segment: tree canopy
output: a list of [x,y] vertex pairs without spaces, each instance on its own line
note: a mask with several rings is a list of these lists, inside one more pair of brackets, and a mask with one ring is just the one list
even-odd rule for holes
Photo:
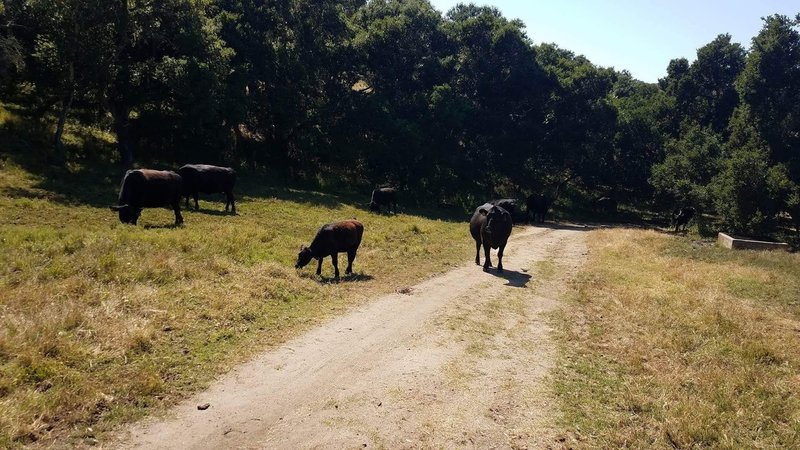
[[27,105],[34,115],[53,122],[53,161],[61,165],[71,157],[60,140],[67,118],[107,129],[117,137],[117,159],[122,166],[154,162],[206,162],[275,170],[307,178],[329,177],[363,186],[391,183],[446,203],[496,195],[555,194],[565,183],[587,192],[666,208],[692,204],[735,231],[765,232],[783,212],[800,221],[800,17],[769,16],[747,49],[724,33],[698,49],[693,61],[678,57],[667,64],[665,77],[653,85],[638,81],[627,72],[602,67],[555,44],[533,44],[523,23],[503,16],[496,8],[462,3],[442,15],[426,0],[157,0],[74,1],[7,0],[0,5],[0,100]]

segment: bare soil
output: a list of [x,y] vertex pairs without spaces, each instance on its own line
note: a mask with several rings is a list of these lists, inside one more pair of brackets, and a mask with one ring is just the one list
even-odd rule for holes
[[[555,420],[558,410],[546,378],[554,363],[555,350],[546,314],[559,307],[559,298],[586,255],[583,227],[558,226],[550,228],[515,227],[504,260],[505,272],[484,271],[473,263],[375,300],[233,370],[208,389],[176,406],[165,418],[151,418],[128,429],[114,446],[125,448],[407,448],[414,447],[553,448],[561,446]],[[211,405],[202,411],[198,405]]]

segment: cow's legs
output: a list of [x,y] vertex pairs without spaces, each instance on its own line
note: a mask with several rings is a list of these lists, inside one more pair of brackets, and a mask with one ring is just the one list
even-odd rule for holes
[[187,195],[185,197],[185,207],[188,211],[189,207],[189,201],[190,197],[191,196]]
[[[228,203],[231,205],[231,211],[233,215],[236,215],[235,199],[231,190],[226,193]],[[228,204],[226,202],[226,206],[225,211],[227,212],[228,208]]]
[[498,264],[497,271],[499,272],[503,272],[503,266],[502,261],[505,245],[501,245],[499,248],[498,255]]
[[180,201],[178,200],[177,202],[172,205],[175,215],[175,225],[177,226],[182,224],[183,222],[183,218],[180,211]]
[[492,265],[490,257],[490,246],[488,243],[484,243],[483,245],[485,256],[485,261],[483,267],[486,268],[490,268],[493,266]]
[[481,242],[478,240],[477,239],[475,243],[476,245],[476,252],[475,263],[476,265],[480,265],[480,260],[479,256],[480,254]]
[[317,258],[318,260],[318,265],[316,273],[318,276],[321,275],[321,271],[322,267],[323,258]]
[[356,256],[356,250],[350,250],[347,252],[348,260],[348,265],[346,269],[345,274],[352,274],[352,265],[354,260]]
[[199,193],[194,191],[193,196],[195,204],[195,209],[196,211],[199,210],[199,202],[198,204]]
[[333,253],[331,256],[332,262],[334,269],[334,273],[335,279],[339,279],[340,275],[338,267],[338,253]]

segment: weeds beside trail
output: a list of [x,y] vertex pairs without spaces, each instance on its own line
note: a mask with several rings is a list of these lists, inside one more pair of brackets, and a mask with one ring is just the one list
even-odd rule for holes
[[562,356],[555,383],[564,407],[564,424],[571,432],[578,448],[800,448],[800,255],[780,252],[734,252],[684,238],[649,231],[605,230],[590,234],[590,258],[576,284],[574,297],[560,317]]
[[[237,191],[239,216],[222,215],[222,202],[201,199],[201,212],[184,211],[185,227],[172,228],[172,213],[164,209],[145,209],[139,226],[123,226],[107,207],[115,201],[118,182],[89,177],[84,180],[92,201],[80,201],[80,184],[60,183],[58,191],[47,189],[48,183],[61,182],[32,174],[10,160],[0,158],[0,448],[36,442],[66,447],[80,439],[92,440],[119,423],[132,421],[154,408],[166,407],[246,358],[368,298],[403,287],[469,259],[471,243],[465,223],[431,220],[410,215],[384,216],[357,209],[335,195],[275,189],[276,196],[264,195],[245,181]],[[323,223],[355,216],[365,224],[364,240],[354,264],[355,275],[333,284],[330,259],[324,260],[322,280],[314,275],[315,265],[298,272],[292,267],[300,244],[308,244]]]

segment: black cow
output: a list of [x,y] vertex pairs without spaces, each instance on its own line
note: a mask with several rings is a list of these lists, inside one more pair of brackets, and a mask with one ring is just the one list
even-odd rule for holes
[[618,205],[617,201],[612,197],[606,196],[602,196],[595,199],[593,203],[594,209],[598,212],[609,214],[615,214],[618,209]]
[[476,265],[480,265],[480,247],[483,245],[485,255],[484,270],[492,267],[490,256],[490,248],[499,249],[498,254],[498,272],[503,272],[503,267],[502,263],[503,253],[505,248],[513,226],[512,218],[509,212],[499,206],[487,203],[477,208],[470,222],[470,232],[476,244],[476,256],[475,261]]
[[683,207],[677,209],[673,211],[672,218],[672,223],[675,227],[676,234],[679,230],[679,226],[683,226],[683,230],[685,231],[690,220],[695,216],[696,210],[692,207]]
[[222,193],[226,194],[226,202],[224,210],[226,213],[230,205],[232,214],[236,215],[235,198],[234,200],[233,190],[236,180],[236,172],[231,168],[200,164],[187,164],[177,170],[183,179],[184,185],[183,194],[186,198],[186,208],[188,209],[190,195],[194,198],[195,206],[196,210],[200,209],[198,201],[199,193],[209,194]]
[[298,269],[304,267],[315,257],[318,261],[317,275],[321,275],[322,260],[327,256],[331,256],[336,280],[339,279],[338,258],[338,252],[347,252],[348,264],[345,273],[352,274],[352,265],[361,242],[364,228],[362,223],[354,219],[339,222],[327,224],[321,227],[309,247],[301,246],[295,266]]
[[394,213],[397,214],[397,189],[390,187],[381,187],[373,190],[369,207],[370,210],[376,212],[380,212],[381,206],[386,206],[388,211],[389,210],[393,209]]
[[175,172],[144,169],[127,171],[122,182],[117,205],[111,206],[111,210],[118,211],[120,222],[130,224],[136,224],[143,208],[164,207],[171,207],[175,214],[175,225],[179,225],[184,222],[180,210],[180,202],[183,189],[182,177]]
[[549,199],[543,195],[539,194],[532,194],[526,198],[526,204],[528,217],[532,219],[535,222],[544,223],[546,215],[549,209],[550,203]]
[[517,205],[516,207],[517,199],[503,198],[505,199],[500,199],[492,200],[488,203],[495,206],[499,206],[509,212],[513,216],[516,212]]

